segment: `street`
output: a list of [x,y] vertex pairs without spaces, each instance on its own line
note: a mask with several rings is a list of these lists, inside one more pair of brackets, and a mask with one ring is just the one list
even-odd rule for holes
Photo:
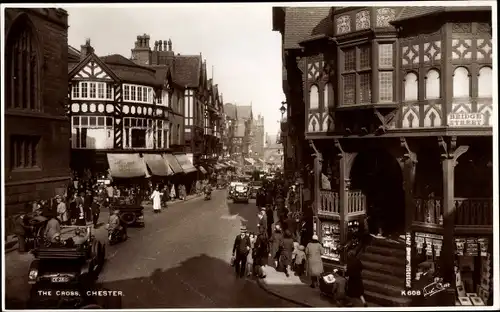
[[[201,197],[173,205],[159,214],[153,214],[151,206],[145,207],[146,228],[129,228],[129,240],[113,246],[107,246],[107,261],[98,281],[105,289],[123,291],[122,308],[205,308],[296,307],[292,303],[280,299],[262,290],[255,281],[236,278],[233,269],[229,264],[233,242],[243,221],[250,231],[256,231],[257,211],[253,200],[248,204],[234,204],[226,198],[226,191],[214,191],[212,200],[206,201]],[[30,255],[19,255],[14,252],[6,258],[6,308],[22,308],[22,302],[26,300],[29,288],[26,279]],[[106,239],[106,231],[102,226],[96,236],[100,239]],[[7,263],[10,259],[14,259],[15,263]]]

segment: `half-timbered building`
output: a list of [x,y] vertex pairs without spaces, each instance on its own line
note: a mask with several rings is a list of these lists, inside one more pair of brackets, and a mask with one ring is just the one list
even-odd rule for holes
[[[274,8],[274,28],[283,34],[284,90],[287,97],[289,117],[303,119],[303,133],[293,135],[288,128],[289,140],[298,140],[303,134],[314,154],[314,228],[326,247],[325,262],[343,264],[346,258],[339,248],[349,241],[357,226],[367,220],[371,232],[394,240],[375,239],[361,256],[365,269],[363,274],[367,299],[383,305],[407,305],[409,300],[400,296],[401,290],[412,288],[418,263],[426,259],[435,263],[444,281],[450,283],[448,306],[455,303],[455,290],[477,293],[485,303],[491,303],[492,199],[492,128],[493,124],[491,14],[491,7],[343,7],[339,8]],[[478,273],[472,275],[465,268],[473,263]],[[287,122],[287,128],[294,127],[294,123]],[[391,274],[388,279],[379,273]]]
[[69,154],[69,127],[65,113],[67,77],[67,38],[68,14],[64,9],[46,8],[27,9],[19,8],[7,8],[5,12],[5,69],[3,77],[5,84],[5,92],[2,104],[5,120],[5,132],[4,136],[5,148],[4,157],[5,187],[3,195],[5,199],[5,231],[8,235],[13,226],[9,221],[14,215],[31,211],[32,207],[27,205],[31,201],[47,200],[57,194],[63,194],[70,179]]

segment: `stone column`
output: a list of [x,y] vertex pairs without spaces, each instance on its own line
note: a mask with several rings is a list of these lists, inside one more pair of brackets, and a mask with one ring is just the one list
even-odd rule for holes
[[449,283],[450,287],[446,290],[448,294],[445,305],[454,305],[455,295],[454,291],[455,287],[454,258],[455,254],[454,231],[455,224],[454,223],[455,212],[454,195],[454,169],[458,163],[457,160],[461,155],[468,151],[468,146],[457,146],[456,137],[448,138],[438,137],[438,143],[442,151],[441,160],[442,158],[443,181],[443,199],[442,203],[443,219],[443,243],[440,261],[440,275],[442,276],[444,283]]

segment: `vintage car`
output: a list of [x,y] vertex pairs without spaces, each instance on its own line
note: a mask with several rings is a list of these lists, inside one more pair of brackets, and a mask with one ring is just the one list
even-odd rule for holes
[[111,204],[112,209],[118,209],[120,217],[121,222],[127,226],[138,226],[143,227],[145,226],[143,213],[144,207],[139,204],[135,201],[128,201],[120,198],[116,200]]
[[249,187],[247,183],[243,183],[235,185],[234,190],[232,196],[233,203],[241,202],[248,203],[250,198],[250,191]]
[[41,244],[31,251],[35,258],[31,263],[28,274],[28,284],[32,284],[29,301],[29,304],[36,307],[52,303],[61,299],[60,296],[49,296],[39,295],[47,292],[54,293],[61,291],[73,292],[74,296],[64,296],[65,299],[78,301],[82,299],[82,293],[89,289],[93,288],[105,261],[105,245],[94,237],[91,226],[62,226],[59,238],[52,241],[41,238]]
[[263,182],[261,181],[253,181],[249,183],[250,191],[250,198],[255,199],[257,196],[258,190],[263,187]]

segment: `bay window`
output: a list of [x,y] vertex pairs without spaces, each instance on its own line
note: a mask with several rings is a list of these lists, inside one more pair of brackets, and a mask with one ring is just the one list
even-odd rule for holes
[[371,103],[371,69],[372,65],[371,58],[371,47],[368,45],[364,45],[359,47],[351,48],[343,50],[344,60],[344,66],[342,75],[343,81],[343,105],[350,105],[367,103]]
[[393,79],[394,73],[394,52],[393,43],[378,43],[378,74],[379,102],[394,102],[394,83]]
[[123,88],[124,92],[123,101],[126,102],[136,102],[140,103],[153,104],[153,88],[151,87],[137,85],[127,84],[123,84]]
[[113,100],[114,91],[112,83],[100,82],[82,81],[72,83],[72,99],[91,100],[97,99],[102,100]]
[[73,116],[71,121],[72,123],[72,147],[82,149],[109,149],[113,148],[114,144],[113,118],[104,116]]

